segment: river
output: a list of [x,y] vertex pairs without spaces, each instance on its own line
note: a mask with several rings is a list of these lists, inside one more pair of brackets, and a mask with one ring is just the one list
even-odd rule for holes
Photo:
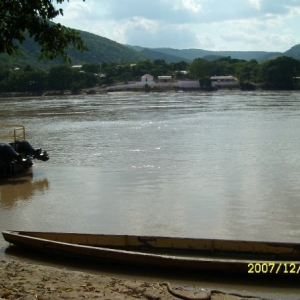
[[[96,95],[32,98],[5,98],[0,100],[0,123],[25,124],[27,140],[35,147],[41,147],[49,152],[50,158],[48,162],[35,161],[33,168],[27,175],[0,182],[0,229],[68,231],[74,232],[150,235],[293,242],[300,242],[300,129],[300,92],[262,92],[218,91],[205,93],[194,92],[142,93],[120,92]],[[0,257],[11,257],[5,251],[7,244],[0,236]]]

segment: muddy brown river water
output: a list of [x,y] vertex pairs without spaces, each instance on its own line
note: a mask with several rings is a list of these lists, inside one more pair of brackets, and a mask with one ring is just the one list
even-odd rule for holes
[[[25,124],[28,141],[36,147],[41,147],[49,152],[50,159],[47,163],[36,161],[31,171],[24,175],[0,183],[0,229],[42,230],[99,233],[131,234],[276,241],[300,242],[300,92],[253,92],[219,91],[211,93],[115,93],[87,96],[0,99],[0,123]],[[264,286],[241,284],[242,289],[260,292],[281,299],[300,299],[300,288],[287,284],[288,278],[283,282]],[[17,258],[21,256],[6,252],[7,243],[0,237],[0,258]],[[195,278],[188,282],[210,284],[214,281]],[[226,283],[224,288],[239,289],[235,284]],[[28,261],[36,259],[28,257]]]

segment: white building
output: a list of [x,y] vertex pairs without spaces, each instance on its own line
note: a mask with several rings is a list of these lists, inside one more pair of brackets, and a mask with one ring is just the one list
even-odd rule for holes
[[239,82],[235,77],[231,76],[213,76],[210,78],[211,80],[212,87],[221,87],[219,88],[226,87],[237,87],[239,86]]
[[148,74],[146,74],[141,77],[141,82],[147,83],[148,82],[153,82],[153,78],[154,79],[152,75]]
[[161,82],[171,82],[172,80],[172,76],[168,76],[164,75],[165,76],[158,76],[158,81]]
[[83,68],[82,67],[82,65],[74,65],[70,68],[77,69]]

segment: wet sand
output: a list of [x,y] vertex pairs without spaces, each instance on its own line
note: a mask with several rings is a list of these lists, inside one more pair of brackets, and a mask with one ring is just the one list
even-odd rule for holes
[[0,299],[25,299],[51,300],[60,299],[142,299],[157,299],[166,300],[170,299],[225,300],[234,300],[243,299],[262,300],[263,298],[224,293],[217,290],[191,289],[183,286],[171,286],[171,284],[164,282],[155,282],[135,280],[128,280],[123,278],[111,277],[103,275],[97,275],[84,272],[74,271],[69,271],[64,269],[38,265],[15,261],[2,260],[0,263]]

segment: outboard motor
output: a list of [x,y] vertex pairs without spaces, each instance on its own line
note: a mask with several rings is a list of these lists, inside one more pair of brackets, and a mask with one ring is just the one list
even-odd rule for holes
[[0,143],[0,161],[8,162],[17,161],[22,161],[22,156],[14,150],[14,148],[9,144],[4,143]]
[[44,161],[50,160],[47,152],[45,151],[42,152],[42,149],[34,149],[30,143],[28,141],[24,140],[16,140],[14,143],[10,143],[10,144],[18,153],[22,153],[25,157],[27,156],[31,156],[36,159]]

